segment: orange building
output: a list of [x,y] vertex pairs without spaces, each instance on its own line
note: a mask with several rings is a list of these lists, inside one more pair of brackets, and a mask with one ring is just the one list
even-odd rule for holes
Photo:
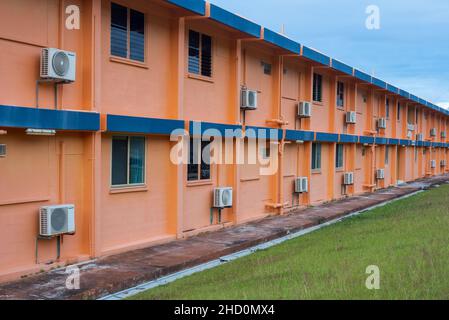
[[[239,16],[201,0],[4,0],[0,5],[0,282],[66,263],[72,263],[185,237],[343,197],[368,192],[424,177],[447,173],[449,113],[442,108]],[[175,130],[199,137],[208,130],[215,141],[224,136],[231,146],[222,153],[234,161],[239,147],[248,155],[248,147],[243,142],[274,133],[273,139],[261,149],[266,157],[277,154],[276,170],[270,175],[261,174],[262,162],[177,164],[169,157],[178,141],[170,137]],[[62,237],[39,237],[39,211],[42,206],[74,204],[76,232]],[[45,65],[57,74],[47,77],[40,58],[45,47],[70,52]],[[214,209],[213,194],[217,187],[232,188],[232,205]],[[210,153],[210,145],[204,141],[197,152]]]

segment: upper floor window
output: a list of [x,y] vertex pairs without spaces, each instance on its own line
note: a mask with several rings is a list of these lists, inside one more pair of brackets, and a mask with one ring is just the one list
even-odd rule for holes
[[189,159],[189,163],[187,167],[188,171],[187,175],[188,181],[208,180],[211,179],[210,152],[210,141],[201,141],[201,139],[191,138],[189,150],[190,154]]
[[336,168],[338,169],[342,169],[344,166],[344,145],[342,144],[337,144],[336,147]]
[[390,115],[390,102],[389,98],[386,98],[386,119],[389,119]]
[[313,76],[313,101],[320,102],[322,102],[322,75],[314,73]]
[[400,121],[401,119],[401,105],[398,101],[397,108],[397,120]]
[[112,175],[111,182],[112,186],[140,185],[145,183],[145,137],[116,136],[112,138],[112,160],[111,169]]
[[113,3],[111,3],[111,55],[127,59],[143,62],[145,61],[145,15],[138,11]]
[[345,87],[343,82],[337,82],[337,107],[339,107],[343,108],[344,106],[345,91]]
[[320,170],[321,168],[321,143],[312,143],[312,164],[311,166],[312,170]]
[[198,32],[190,30],[189,33],[188,65],[188,69],[189,73],[195,74],[208,77],[212,77],[212,40],[210,36],[202,34]]

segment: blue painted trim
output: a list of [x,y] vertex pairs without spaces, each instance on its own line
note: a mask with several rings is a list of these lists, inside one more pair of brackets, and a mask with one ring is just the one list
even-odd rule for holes
[[[230,137],[234,137],[241,138],[243,135],[242,126],[238,125],[232,125],[215,123],[205,122],[197,122],[191,121],[189,124],[189,133],[192,135],[196,135],[200,134],[202,137],[206,133],[207,136],[225,137],[229,138]],[[200,132],[195,132],[196,126],[200,126]]]
[[387,83],[387,90],[393,93],[397,94],[399,93],[399,89],[396,87],[392,85]]
[[52,130],[83,131],[98,131],[100,128],[100,116],[98,113],[60,110],[31,108],[26,107],[8,106],[0,105],[0,127],[23,128],[43,129]]
[[182,120],[178,120],[162,119],[152,118],[136,117],[116,115],[107,115],[107,125],[106,132],[127,133],[154,134],[170,135],[174,130],[180,129],[184,129],[185,122]]
[[359,139],[359,137],[355,135],[341,134],[340,134],[339,138],[339,142],[342,143],[358,143]]
[[287,50],[295,54],[300,54],[301,46],[300,44],[284,36],[269,29],[265,28],[264,31],[264,40],[279,47]]
[[359,79],[367,82],[370,83],[372,82],[372,77],[369,75],[368,74],[356,69],[354,69],[354,76]]
[[331,62],[331,67],[334,69],[349,75],[353,76],[354,69],[348,65],[341,62],[337,60],[332,59]]
[[373,77],[372,78],[372,83],[380,88],[385,89],[387,88],[387,83],[377,78]]
[[424,145],[423,141],[416,141],[416,146],[421,147],[425,146]]
[[337,134],[331,133],[327,133],[317,132],[316,135],[316,141],[323,142],[338,142],[339,140],[339,135]]
[[403,145],[408,146],[409,146],[410,142],[409,144],[409,140],[401,139],[399,140],[399,144],[403,146]]
[[287,130],[286,130],[286,140],[291,141],[313,141],[314,139],[314,132],[310,131]]
[[194,13],[196,13],[200,15],[205,15],[206,11],[205,5],[205,1],[203,0],[167,0],[168,3],[172,4],[185,9]]
[[399,94],[403,97],[407,98],[408,99],[410,98],[410,94],[408,92],[401,89],[399,89]]
[[424,141],[423,143],[424,147],[431,147],[431,142],[427,141]]
[[[258,127],[254,126],[247,126],[245,132],[245,137],[252,138],[264,138],[268,140],[268,139],[281,140],[282,138],[283,131],[275,128]],[[272,131],[274,133],[273,137],[271,136]]]
[[374,144],[375,140],[374,137],[364,136],[360,136],[359,138],[359,142],[362,144]]
[[306,46],[303,46],[302,55],[304,57],[314,61],[322,64],[328,66],[330,65],[330,57],[327,56],[317,51]]
[[392,145],[399,145],[399,141],[400,143],[399,139],[389,138],[388,141],[389,144]]
[[388,144],[388,139],[383,137],[376,137],[375,141],[377,145],[378,144],[380,145],[384,145]]
[[427,106],[427,101],[423,99],[419,98],[419,103],[425,106]]
[[260,39],[261,33],[261,26],[244,18],[237,15],[219,7],[211,3],[210,8],[210,19],[223,24],[234,29],[255,37]]
[[416,96],[412,94],[410,94],[410,99],[414,101],[419,103],[419,98]]

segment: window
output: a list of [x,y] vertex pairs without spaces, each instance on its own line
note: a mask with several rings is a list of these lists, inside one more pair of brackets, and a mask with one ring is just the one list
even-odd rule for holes
[[389,100],[390,99],[386,98],[386,119],[389,119],[390,115],[390,105]]
[[145,62],[145,15],[142,13],[111,2],[111,55],[141,62]]
[[210,141],[201,141],[201,139],[191,138],[189,152],[190,152],[188,168],[188,181],[208,180],[211,178],[210,165]]
[[418,148],[415,147],[414,150],[415,151],[414,154],[414,159],[416,163],[418,159]]
[[345,89],[344,84],[343,82],[337,82],[337,107],[339,107],[343,108],[344,106]]
[[320,102],[322,102],[322,75],[314,73],[313,76],[313,101]]
[[399,102],[398,101],[397,108],[397,120],[400,121],[401,117],[401,106]]
[[312,146],[312,170],[320,170],[321,168],[321,144],[319,143],[313,143]]
[[337,144],[336,147],[336,168],[339,169],[343,168],[344,166],[344,145],[342,144]]
[[272,71],[272,65],[268,63],[262,61],[261,64],[261,65],[263,68],[264,74],[267,75],[271,75]]
[[145,137],[139,137],[117,136],[112,138],[112,178],[111,180],[112,186],[133,185],[145,184]]
[[385,164],[388,165],[389,163],[389,146],[387,145],[385,149]]
[[206,35],[190,30],[189,33],[188,69],[189,73],[210,77],[212,76],[212,40],[210,36]]
[[417,107],[415,110],[415,123],[418,124],[419,120],[419,111]]

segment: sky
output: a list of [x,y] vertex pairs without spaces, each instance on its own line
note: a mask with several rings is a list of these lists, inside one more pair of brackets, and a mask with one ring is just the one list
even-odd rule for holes
[[[247,18],[263,26],[278,32],[285,31],[285,35],[305,45],[309,46],[334,58],[375,76],[385,81],[442,107],[449,109],[449,0],[441,0],[323,0],[211,0],[210,2]],[[372,30],[366,29],[366,21],[369,15],[365,12],[370,4],[379,7],[380,28]]]

